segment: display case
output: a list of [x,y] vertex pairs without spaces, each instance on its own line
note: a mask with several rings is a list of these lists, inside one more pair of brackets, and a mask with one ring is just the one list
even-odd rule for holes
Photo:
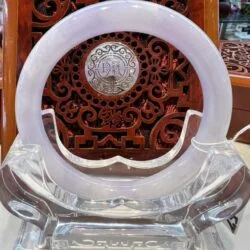
[[[249,30],[250,28],[250,18],[249,13],[250,5],[250,1],[220,1],[220,48],[222,56],[226,64],[231,77],[234,96],[234,108],[232,122],[229,135],[230,138],[237,130],[249,123],[250,119],[250,103],[248,97],[250,93],[250,66],[249,62],[250,42]],[[240,137],[241,142],[249,143],[250,139],[250,134],[246,133]]]

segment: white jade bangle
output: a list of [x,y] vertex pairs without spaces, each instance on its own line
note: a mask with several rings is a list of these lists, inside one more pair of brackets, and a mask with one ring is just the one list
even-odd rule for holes
[[198,132],[196,136],[197,141],[205,143],[214,143],[225,140],[231,116],[232,104],[232,96],[229,77],[224,63],[217,49],[199,27],[183,16],[165,7],[145,1],[134,1],[130,0],[122,1],[109,1],[87,7],[72,14],[62,20],[46,33],[31,52],[24,66],[18,83],[16,99],[16,119],[21,138],[25,144],[40,144],[43,150],[48,174],[58,185],[80,197],[95,200],[104,200],[121,197],[131,199],[144,199],[163,196],[178,190],[193,179],[200,170],[204,161],[204,154],[191,146],[182,156],[169,167],[157,174],[146,178],[125,182],[121,180],[109,180],[88,176],[75,169],[58,154],[51,144],[45,132],[41,116],[41,105],[43,89],[47,79],[54,66],[61,58],[65,54],[75,46],[86,40],[105,33],[125,31],[146,33],[160,38],[172,44],[184,54],[192,64],[198,75],[202,85],[204,101],[204,107],[203,118]]

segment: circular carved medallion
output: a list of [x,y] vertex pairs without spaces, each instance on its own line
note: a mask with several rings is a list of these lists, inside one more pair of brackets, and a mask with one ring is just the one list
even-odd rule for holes
[[102,94],[108,96],[115,96],[120,95],[126,92],[133,87],[137,80],[139,73],[139,63],[135,54],[129,47],[122,43],[116,42],[106,42],[94,48],[90,53],[86,61],[85,66],[85,71],[86,77],[89,83],[93,89]]

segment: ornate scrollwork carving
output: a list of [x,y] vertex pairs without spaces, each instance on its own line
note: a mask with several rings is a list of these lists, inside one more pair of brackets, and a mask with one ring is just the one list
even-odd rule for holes
[[155,149],[171,147],[171,145],[175,145],[177,142],[179,138],[183,125],[183,118],[185,117],[185,113],[179,112],[176,110],[175,106],[169,106],[167,112],[167,114],[156,124],[151,133],[150,137],[150,141],[153,146]]
[[[54,108],[55,110],[60,137],[64,145],[73,153],[84,158],[93,159],[107,158],[118,155],[139,160],[151,159],[159,156],[170,150],[174,146],[178,139],[181,131],[185,113],[190,108],[201,110],[201,90],[195,72],[185,57],[172,46],[162,40],[145,34],[120,32],[108,34],[93,38],[81,44],[67,53],[58,63],[51,73],[44,90],[43,108]],[[86,60],[93,50],[100,45],[110,43],[121,43],[128,48],[137,56],[139,72],[134,84],[117,95],[108,95],[104,92],[98,91],[91,85],[86,75]],[[88,5],[99,2],[101,0],[35,0],[33,8],[33,24],[32,29],[33,43],[35,44],[46,31],[65,16]],[[157,3],[173,9],[188,17],[189,15],[187,0],[151,0]]]
[[[79,9],[95,3],[101,2],[101,0],[34,0],[33,15],[33,27],[36,28],[48,29],[49,28],[62,19],[66,15],[75,11]],[[154,2],[165,6],[173,9],[177,11],[186,16],[190,15],[189,14],[187,3],[187,0],[153,0],[150,2]]]
[[230,73],[233,74],[239,75],[250,76],[250,57],[249,52],[250,50],[250,46],[248,42],[232,41],[225,41],[221,42],[221,53],[223,58]]
[[[189,108],[200,108],[192,94],[194,89],[200,89],[195,74],[191,66],[182,54],[172,46],[155,37],[137,33],[113,33],[93,38],[81,44],[69,52],[55,67],[51,74],[45,89],[43,102],[47,108],[49,102],[55,109],[57,118],[60,122],[60,129],[64,123],[64,131],[70,130],[73,134],[69,140],[62,138],[62,142],[69,141],[66,145],[73,153],[92,159],[100,150],[108,149],[107,157],[125,153],[125,155],[131,154],[135,158],[135,152],[140,153],[151,150],[151,154],[143,158],[149,158],[169,150],[176,144],[182,128],[185,112]],[[85,72],[86,60],[93,49],[100,44],[106,44],[111,41],[115,43],[119,42],[130,48],[138,59],[140,70],[138,78],[133,87],[120,95],[107,96],[94,89],[88,81]],[[70,79],[63,88],[66,78]],[[71,67],[66,67],[65,62],[68,62]],[[64,136],[68,138],[68,133]]]

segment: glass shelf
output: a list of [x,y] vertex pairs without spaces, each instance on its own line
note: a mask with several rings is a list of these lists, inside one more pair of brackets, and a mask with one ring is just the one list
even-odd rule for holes
[[250,1],[220,1],[220,39],[223,40],[236,41],[249,40],[250,38]]

